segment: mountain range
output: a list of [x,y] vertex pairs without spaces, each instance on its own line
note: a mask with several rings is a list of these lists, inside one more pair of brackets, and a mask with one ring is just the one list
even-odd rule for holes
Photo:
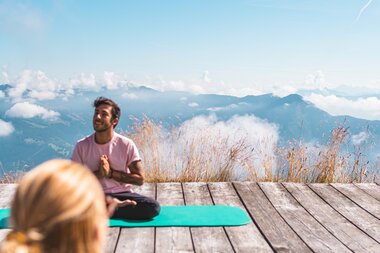
[[16,103],[9,95],[9,91],[13,87],[8,84],[0,84],[0,90],[3,95],[0,99],[0,120],[10,122],[14,128],[14,132],[6,136],[0,136],[0,164],[4,171],[15,170],[27,170],[48,159],[59,157],[64,158],[69,158],[77,140],[92,133],[92,102],[96,97],[103,96],[111,98],[118,102],[122,110],[122,114],[117,131],[130,131],[133,121],[130,116],[141,119],[146,116],[156,121],[161,121],[164,127],[179,126],[184,122],[197,116],[214,114],[220,121],[226,121],[237,115],[252,115],[278,127],[279,137],[278,145],[285,145],[292,140],[298,140],[306,142],[316,142],[323,145],[327,143],[330,132],[337,126],[348,126],[351,136],[366,132],[371,140],[365,140],[362,145],[372,145],[368,155],[369,160],[375,160],[380,153],[380,144],[375,142],[380,138],[380,121],[373,121],[344,116],[333,116],[304,100],[301,95],[294,94],[283,97],[278,97],[270,94],[240,97],[212,94],[194,94],[186,92],[172,91],[159,91],[143,86],[130,86],[122,90],[117,89],[113,90],[101,89],[97,91],[84,90],[74,90],[70,96],[66,96],[63,92],[54,99],[50,100],[38,100],[27,98],[21,101],[38,106],[55,113],[56,117],[50,118],[36,115],[32,117],[11,115],[10,110]]

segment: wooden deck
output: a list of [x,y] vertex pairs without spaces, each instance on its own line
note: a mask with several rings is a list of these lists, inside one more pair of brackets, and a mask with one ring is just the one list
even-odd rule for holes
[[[232,183],[176,183],[146,184],[135,191],[154,197],[163,205],[204,205],[223,204],[241,207],[248,213],[253,222],[248,225],[237,227],[211,227],[111,228],[108,233],[106,252],[242,252],[380,252],[380,186],[376,184],[323,184],[267,183],[236,182]],[[7,207],[15,189],[15,185],[0,185],[0,208]],[[0,231],[1,241],[7,233],[6,229]]]

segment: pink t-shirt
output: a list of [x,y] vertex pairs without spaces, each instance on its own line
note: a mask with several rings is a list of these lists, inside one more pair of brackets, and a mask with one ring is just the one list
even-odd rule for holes
[[[128,173],[130,172],[128,167],[132,162],[141,160],[137,147],[131,139],[116,133],[115,132],[112,140],[105,144],[97,144],[95,141],[95,133],[78,141],[73,153],[71,160],[85,165],[93,171],[98,170],[100,162],[101,155],[107,155],[112,169]],[[130,184],[120,183],[113,179],[103,178],[100,182],[105,193],[131,192],[132,190]]]

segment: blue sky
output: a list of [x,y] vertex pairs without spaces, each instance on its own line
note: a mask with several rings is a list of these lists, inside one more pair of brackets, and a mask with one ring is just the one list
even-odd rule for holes
[[[363,98],[340,97],[333,93],[309,94],[307,99],[333,114],[350,114],[354,109],[359,111],[354,116],[372,119],[380,119],[380,100],[370,94],[380,94],[380,0],[276,0],[198,0],[80,1],[22,1],[0,0],[0,62],[1,72],[0,81],[32,87],[50,87],[53,93],[54,88],[81,85],[94,88],[105,83],[114,88],[123,82],[147,85],[159,89],[173,89],[204,93],[218,93],[242,96],[273,92],[281,96],[304,89],[344,89],[348,96],[355,92],[351,87],[365,87],[367,92]],[[45,98],[54,97],[48,94]]]

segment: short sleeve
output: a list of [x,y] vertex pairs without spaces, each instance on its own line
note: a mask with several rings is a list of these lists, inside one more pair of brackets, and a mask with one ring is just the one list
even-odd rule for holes
[[131,139],[130,142],[128,153],[128,166],[133,162],[137,161],[141,161],[141,158],[137,147],[133,141]]
[[83,163],[79,150],[79,145],[77,144],[74,149],[71,159],[72,161],[83,164]]

